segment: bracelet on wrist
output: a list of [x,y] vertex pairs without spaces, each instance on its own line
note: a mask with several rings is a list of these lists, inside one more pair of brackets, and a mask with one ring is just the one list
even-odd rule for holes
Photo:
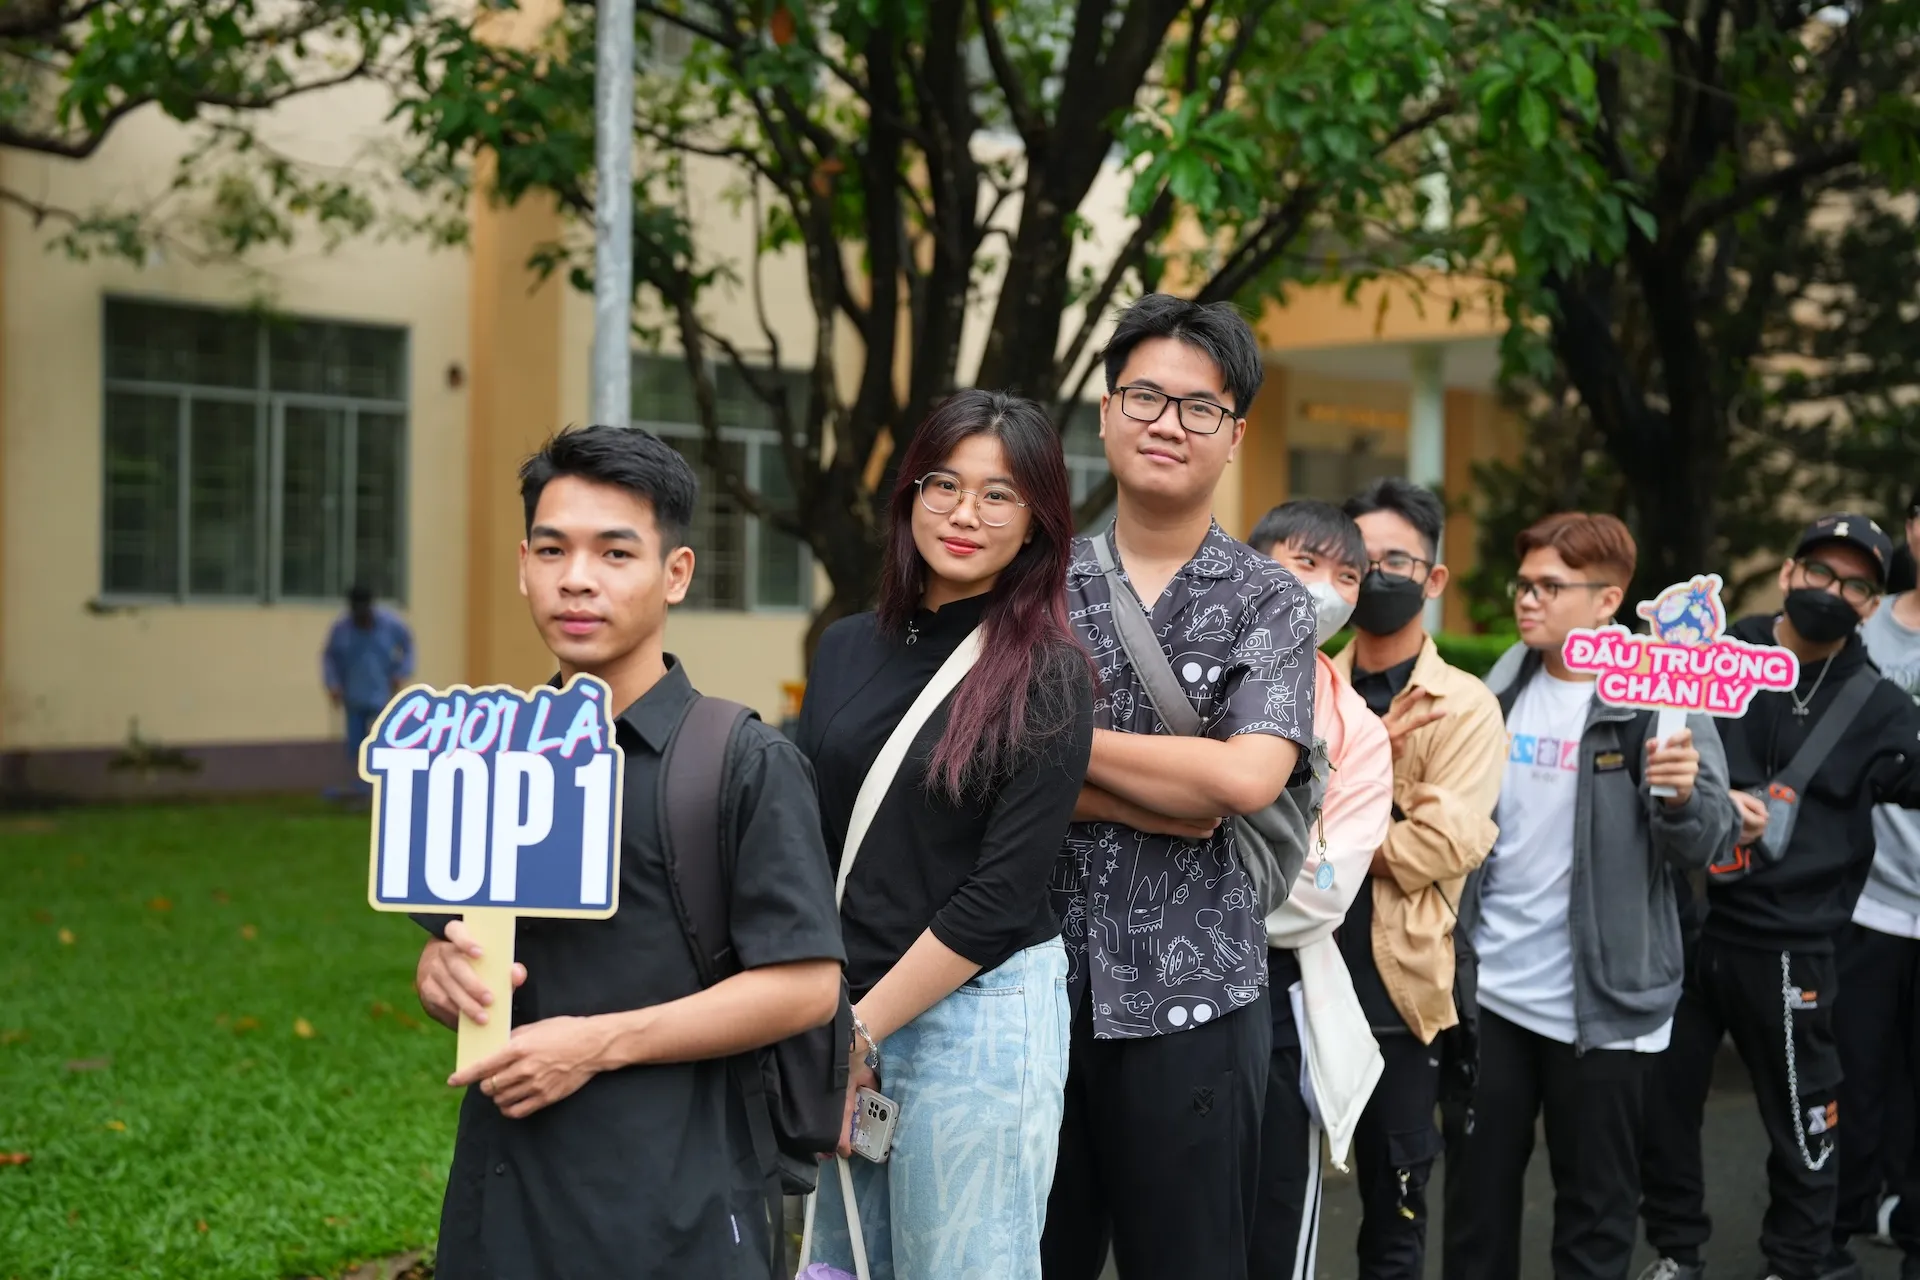
[[865,1042],[866,1050],[863,1061],[870,1070],[878,1071],[881,1063],[881,1055],[879,1045],[869,1029],[856,1011],[852,1016],[853,1027],[857,1038],[855,1048],[860,1040]]

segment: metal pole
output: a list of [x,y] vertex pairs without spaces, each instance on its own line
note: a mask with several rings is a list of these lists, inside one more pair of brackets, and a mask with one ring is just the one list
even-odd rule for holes
[[631,374],[630,331],[632,296],[634,13],[632,0],[600,0],[597,5],[596,102],[596,166],[599,181],[596,200],[595,321],[591,365],[593,423],[627,426],[631,418]]
[[[1410,349],[1411,387],[1408,441],[1408,474],[1414,483],[1436,489],[1444,486],[1446,457],[1445,386],[1443,372],[1444,348],[1438,344],[1419,344]],[[1428,629],[1437,633],[1443,622],[1442,602],[1436,599],[1427,601],[1425,620]]]

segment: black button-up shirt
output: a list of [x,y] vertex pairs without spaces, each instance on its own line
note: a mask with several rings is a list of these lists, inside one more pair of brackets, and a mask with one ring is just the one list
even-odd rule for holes
[[[464,1097],[440,1231],[437,1273],[449,1280],[597,1280],[648,1275],[763,1280],[771,1267],[765,1177],[755,1162],[743,1107],[724,1060],[625,1068],[596,1076],[573,1095],[522,1120],[508,1120],[476,1086]],[[625,753],[619,908],[608,921],[522,918],[515,951],[529,975],[512,1002],[515,1026],[557,1016],[589,1016],[655,1005],[694,994],[701,986],[666,875],[656,802],[665,745],[695,690],[672,659],[666,677],[617,719],[616,738]],[[738,859],[731,885],[731,941],[748,968],[796,961],[844,958],[810,767],[795,747],[758,721],[749,721],[733,755]]]
[[[1135,1038],[1188,1030],[1256,1000],[1266,983],[1266,930],[1251,880],[1239,859],[1231,824],[1223,822],[1211,838],[1197,842],[1144,833],[1117,824],[1075,823],[1055,872],[1053,889],[1070,957],[1070,989],[1076,1002],[1090,990],[1096,1037]],[[1312,740],[1315,612],[1311,596],[1288,570],[1226,535],[1215,523],[1193,558],[1175,575],[1150,611],[1150,622],[1212,738],[1222,740],[1250,733],[1279,736],[1299,744],[1304,769]],[[1118,639],[1110,612],[1115,605],[1088,539],[1077,540],[1067,582],[1070,622],[1095,660],[1101,689],[1094,708],[1097,727],[1144,734],[1168,733]],[[1132,593],[1118,607],[1143,607]]]

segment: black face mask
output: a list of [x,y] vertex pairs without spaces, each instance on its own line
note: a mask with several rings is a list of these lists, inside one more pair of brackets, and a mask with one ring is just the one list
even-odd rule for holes
[[1826,644],[1844,639],[1859,625],[1860,619],[1856,609],[1837,594],[1814,588],[1798,588],[1787,593],[1784,607],[1787,618],[1801,637],[1814,644]]
[[1357,605],[1351,618],[1351,624],[1359,630],[1378,636],[1396,634],[1419,614],[1425,604],[1424,583],[1408,578],[1389,577],[1377,569],[1368,573],[1360,585]]

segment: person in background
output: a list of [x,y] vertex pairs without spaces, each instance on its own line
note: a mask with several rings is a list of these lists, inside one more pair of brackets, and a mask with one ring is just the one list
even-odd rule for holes
[[[1103,357],[1108,387],[1099,416],[1106,456],[1118,487],[1114,524],[1076,543],[1066,585],[1069,620],[1097,664],[1096,726],[1087,780],[1052,886],[1070,958],[1069,990],[1075,1004],[1065,1116],[1042,1250],[1046,1280],[1096,1280],[1112,1251],[1127,1280],[1244,1280],[1257,1192],[1260,1130],[1271,1044],[1264,921],[1228,816],[1258,812],[1306,775],[1313,739],[1314,601],[1290,573],[1226,534],[1211,515],[1215,488],[1247,429],[1245,416],[1264,377],[1259,345],[1247,321],[1230,307],[1150,293],[1121,314]],[[1121,609],[1140,610],[1170,650],[1171,671],[1204,723],[1204,737],[1170,734],[1114,629]],[[1119,583],[1103,570],[1095,539],[1104,540]]]
[[[1266,916],[1273,1045],[1262,1128],[1259,1198],[1248,1274],[1261,1280],[1312,1280],[1316,1273],[1322,1191],[1321,1132],[1329,1134],[1335,1164],[1345,1167],[1347,1147],[1379,1077],[1380,1057],[1334,936],[1367,886],[1369,868],[1388,829],[1393,801],[1392,755],[1387,731],[1324,653],[1315,652],[1314,736],[1324,742],[1330,769],[1313,847],[1286,902]],[[1340,509],[1323,502],[1301,499],[1277,506],[1258,522],[1248,543],[1292,572],[1315,598],[1317,644],[1323,645],[1344,627],[1356,604],[1368,556],[1359,530]]]
[[1516,540],[1520,567],[1512,586],[1520,640],[1486,678],[1504,713],[1510,743],[1495,818],[1499,833],[1492,851],[1463,888],[1458,927],[1478,955],[1479,1067],[1472,1103],[1447,1106],[1443,1274],[1446,1280],[1518,1280],[1526,1172],[1542,1115],[1555,1193],[1551,1257],[1555,1280],[1624,1280],[1632,1263],[1640,1183],[1638,1147],[1648,1062],[1668,1044],[1683,977],[1679,923],[1668,866],[1701,867],[1732,843],[1736,822],[1718,738],[1704,715],[1664,742],[1651,741],[1652,715],[1607,705],[1594,697],[1594,680],[1569,671],[1561,650],[1571,630],[1604,626],[1616,616],[1634,571],[1637,551],[1625,525],[1610,515],[1563,513],[1536,522]]
[[1371,864],[1368,890],[1357,897],[1338,936],[1361,1003],[1384,1057],[1384,1071],[1359,1124],[1354,1150],[1363,1212],[1357,1246],[1360,1280],[1418,1280],[1426,1273],[1427,1185],[1442,1143],[1434,1118],[1441,1085],[1441,1034],[1451,1032],[1466,1057],[1471,1055],[1471,1028],[1459,1025],[1478,1011],[1456,1007],[1456,970],[1465,968],[1462,992],[1472,991],[1472,953],[1453,931],[1465,877],[1484,861],[1498,834],[1492,819],[1508,745],[1498,701],[1482,681],[1444,662],[1424,626],[1423,607],[1446,591],[1449,570],[1437,559],[1445,512],[1436,494],[1402,479],[1385,477],[1344,504],[1365,541],[1366,563],[1352,620],[1354,639],[1332,661],[1385,726],[1393,755],[1393,821]]
[[[1092,665],[1069,631],[1062,591],[1073,540],[1072,502],[1057,431],[1039,404],[1001,392],[961,390],[941,403],[910,439],[891,501],[878,609],[835,622],[821,637],[794,741],[815,764],[826,841],[838,864],[868,772],[906,714],[950,657],[978,631],[982,656],[922,726],[881,800],[845,881],[841,912],[857,1041],[848,1084],[848,1110],[863,1085],[893,1099],[899,1116],[888,1161],[850,1166],[874,1280],[1039,1280],[1040,1244],[1063,1112],[1069,1021],[1066,954],[1047,886],[1083,785],[1093,731]],[[813,1259],[851,1271],[853,1260],[840,1182],[822,1178]]]
[[[332,625],[322,654],[323,680],[332,704],[345,711],[345,747],[356,779],[361,746],[377,717],[415,670],[414,638],[410,629],[398,615],[375,604],[372,590],[356,583],[348,593],[348,611]],[[371,786],[360,780],[353,789],[364,796]]]
[[[1783,645],[1800,660],[1798,688],[1756,693],[1744,717],[1723,721],[1720,732],[1742,822],[1739,840],[1709,868],[1703,929],[1668,1051],[1659,1062],[1647,1122],[1684,1138],[1668,1168],[1646,1171],[1647,1240],[1661,1256],[1643,1275],[1678,1280],[1699,1278],[1711,1224],[1705,1212],[1701,1122],[1719,1044],[1730,1037],[1753,1081],[1756,1106],[1769,1139],[1769,1202],[1759,1237],[1769,1276],[1787,1280],[1859,1280],[1861,1267],[1835,1238],[1839,1172],[1851,1149],[1839,1136],[1842,1057],[1835,1039],[1835,1011],[1851,998],[1849,975],[1869,1004],[1889,999],[1875,987],[1897,975],[1868,973],[1859,928],[1848,929],[1875,856],[1874,805],[1920,806],[1920,713],[1906,690],[1878,677],[1858,632],[1878,606],[1892,547],[1886,535],[1865,515],[1833,514],[1811,523],[1779,572],[1785,611],[1741,619],[1727,633],[1752,645]],[[1849,717],[1831,751],[1797,792],[1791,831],[1772,833],[1783,845],[1776,861],[1753,850],[1769,833],[1768,806],[1752,793],[1768,794],[1807,740],[1835,713]],[[1888,1026],[1875,1023],[1872,1053],[1888,1053]],[[1842,696],[1865,700],[1836,707]]]
[[[1847,997],[1835,1005],[1835,1027],[1843,1074],[1840,1099],[1849,1134],[1841,1159],[1836,1241],[1843,1249],[1852,1237],[1884,1236],[1903,1251],[1902,1280],[1920,1280],[1920,1169],[1909,1152],[1896,1153],[1890,1137],[1894,1112],[1920,1113],[1920,813],[1883,805],[1873,812],[1875,851],[1868,878],[1839,951],[1841,986]],[[1891,594],[1860,628],[1868,654],[1883,676],[1920,703],[1920,591],[1915,591],[1910,569],[1920,542],[1920,493],[1917,489],[1906,511],[1903,546],[1897,547],[1888,577]],[[1905,587],[1893,584],[1904,551],[1908,568]]]

